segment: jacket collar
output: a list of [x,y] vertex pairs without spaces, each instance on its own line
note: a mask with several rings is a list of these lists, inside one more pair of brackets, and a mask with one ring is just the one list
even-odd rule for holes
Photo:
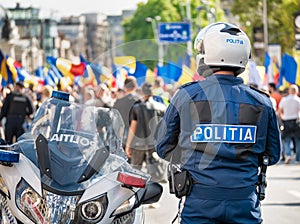
[[234,85],[242,84],[243,83],[243,79],[239,77],[236,77],[232,75],[225,75],[220,74],[216,75],[212,75],[206,78],[206,80],[212,81],[213,82],[217,82],[221,84]]

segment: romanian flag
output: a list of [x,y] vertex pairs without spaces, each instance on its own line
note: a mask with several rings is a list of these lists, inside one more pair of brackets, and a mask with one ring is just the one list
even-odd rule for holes
[[297,63],[295,59],[291,56],[285,53],[282,57],[282,61],[281,74],[281,80],[280,78],[281,83],[279,84],[282,84],[282,78],[284,78],[287,82],[291,84],[295,84],[296,83],[297,73]]
[[274,59],[272,60],[273,72],[273,77],[274,83],[278,86],[279,84],[280,70],[278,62],[276,59]]
[[148,69],[146,73],[146,82],[154,84],[156,77],[157,77],[155,73],[150,69]]
[[297,67],[296,83],[299,87],[300,85],[300,51],[296,51],[294,55],[295,60],[298,66]]
[[11,57],[8,56],[7,55],[5,59],[2,53],[0,53],[1,69],[2,70],[1,73],[5,74],[3,77],[5,82],[4,84],[2,83],[4,86],[8,84],[12,84],[18,81],[22,81],[26,84],[32,83],[36,85],[37,81],[34,76],[31,75],[23,68],[22,67],[21,63],[20,63]]
[[125,80],[128,75],[128,71],[124,68],[120,66],[113,65],[113,77],[114,75],[113,87],[123,88],[124,86],[124,82]]
[[85,68],[85,71],[82,77],[81,78],[83,85],[86,86],[90,85],[92,86],[96,86],[101,83],[99,78],[100,74],[96,69],[93,69],[93,65],[91,64],[87,64]]
[[167,65],[159,66],[157,68],[157,76],[159,76],[163,78],[165,84],[173,84],[177,82],[180,78],[182,74],[182,63],[180,60],[178,63],[170,62],[169,61]]
[[22,66],[21,63],[20,63],[11,57],[7,57],[6,62],[9,71],[11,75],[11,81],[8,81],[8,83],[20,81],[23,81],[26,87],[27,86],[30,84],[33,84],[35,88],[38,87],[39,79],[38,81],[37,77],[33,76],[26,71]]
[[29,84],[33,84],[34,88],[37,88],[40,80],[35,76],[30,74],[23,68],[16,68],[18,76],[16,80],[17,81],[23,81],[25,85],[25,86],[29,86]]
[[183,65],[182,68],[182,73],[179,79],[178,80],[178,84],[182,85],[183,84],[190,82],[192,82],[194,79],[194,74],[195,74],[193,70],[187,66],[185,65]]
[[189,67],[190,67],[190,69],[195,73],[193,74],[197,74],[196,69],[197,71],[197,66],[195,57],[191,57],[191,63]]
[[12,84],[14,83],[13,76],[12,72],[11,72],[7,63],[7,61],[8,55],[6,58],[3,54],[1,50],[0,51],[0,57],[1,67],[1,71],[0,69],[2,79],[1,81],[1,85],[3,86],[7,86],[8,84]]
[[51,64],[55,65],[63,75],[64,76],[72,77],[77,76],[82,76],[84,73],[85,67],[85,63],[81,62],[79,64],[75,64],[71,61],[67,59],[61,58],[57,58],[48,56],[47,59],[48,63]]
[[18,73],[17,69],[20,69],[22,67],[21,64],[14,59],[10,57],[7,57],[6,61],[8,68],[10,71],[12,75],[12,79],[15,83],[18,77]]
[[92,63],[87,61],[81,54],[80,57],[80,61],[86,64],[85,70],[83,75],[79,81],[78,85],[90,85],[94,86],[98,85],[103,82],[107,82],[110,86],[112,82],[112,76],[111,71],[108,71],[108,69],[106,67],[98,65]]
[[94,73],[97,84],[104,83],[108,84],[111,88],[114,78],[111,69],[108,68],[104,66],[100,66],[100,65],[88,62],[86,62],[88,67],[88,64],[90,68],[93,73]]
[[146,76],[148,69],[148,68],[145,64],[141,63],[138,61],[136,61],[136,65],[135,68],[136,66],[135,72],[131,74],[132,73],[127,74],[133,76],[136,78],[138,86],[142,86],[143,84],[146,80]]
[[132,56],[122,56],[118,57],[114,57],[113,61],[113,63],[114,61],[112,69],[113,71],[112,73],[114,77],[113,86],[114,87],[116,87],[123,88],[125,79],[128,75],[132,75],[135,73],[136,69],[136,58]]
[[268,53],[266,51],[265,53],[264,64],[265,70],[265,74],[263,82],[264,86],[265,85],[269,83],[268,80],[268,73],[270,73],[269,69],[270,71],[270,68],[269,67],[271,63],[271,59]]
[[1,50],[0,51],[0,68],[1,80],[1,84],[3,80],[8,80],[7,68],[6,63],[6,59],[3,54]]
[[277,85],[279,85],[280,71],[278,61],[276,57],[271,58],[267,52],[265,54],[265,59],[264,63],[265,69],[266,74],[265,72],[264,84],[270,83],[274,83]]
[[39,66],[35,72],[34,75],[38,81],[39,85],[42,86],[49,84],[47,82],[46,84],[45,76],[45,72],[46,68],[43,66]]
[[112,86],[114,78],[112,73],[110,69],[104,66],[101,66],[101,71],[100,82],[105,82],[109,84],[111,88],[113,86],[113,84]]
[[132,56],[121,56],[119,57],[114,57],[114,65],[118,67],[122,67],[126,69],[129,72],[127,73],[133,74],[135,72],[136,68],[136,58]]
[[50,68],[45,67],[44,73],[45,77],[45,84],[47,83],[48,85],[55,86],[59,83],[60,80],[63,76],[56,67],[55,65],[50,65]]

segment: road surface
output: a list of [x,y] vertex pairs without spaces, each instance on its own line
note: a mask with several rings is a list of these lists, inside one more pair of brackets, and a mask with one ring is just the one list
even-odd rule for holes
[[[262,215],[264,220],[264,224],[300,224],[300,164],[293,163],[288,165],[280,163],[276,165],[268,168],[267,175],[268,186],[266,190],[266,199],[262,203]],[[168,183],[162,184],[164,188],[164,192],[157,208],[151,208],[147,205],[144,206],[146,220],[146,224],[170,224],[175,216],[176,216],[178,199],[173,195],[169,194]]]

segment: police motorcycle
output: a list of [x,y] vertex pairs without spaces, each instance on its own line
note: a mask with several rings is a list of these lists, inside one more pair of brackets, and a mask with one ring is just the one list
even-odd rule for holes
[[156,202],[160,199],[162,192],[162,186],[150,180],[150,176],[140,171],[133,169],[127,162],[127,158],[121,146],[121,138],[124,127],[120,114],[114,109],[80,105],[68,101],[69,95],[58,91],[53,91],[52,97],[44,102],[35,114],[30,130],[18,138],[17,142],[11,145],[5,144],[4,140],[1,140],[0,157],[0,223],[34,223],[38,224],[53,223],[90,223],[121,224],[144,223],[145,219],[142,204],[148,204]]

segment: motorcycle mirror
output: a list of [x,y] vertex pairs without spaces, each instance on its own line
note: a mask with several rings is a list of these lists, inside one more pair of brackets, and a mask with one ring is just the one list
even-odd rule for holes
[[163,188],[160,184],[156,182],[150,181],[146,186],[145,190],[144,195],[139,195],[140,192],[138,192],[138,198],[141,198],[140,202],[142,203],[140,204],[151,204],[159,201],[163,192]]

